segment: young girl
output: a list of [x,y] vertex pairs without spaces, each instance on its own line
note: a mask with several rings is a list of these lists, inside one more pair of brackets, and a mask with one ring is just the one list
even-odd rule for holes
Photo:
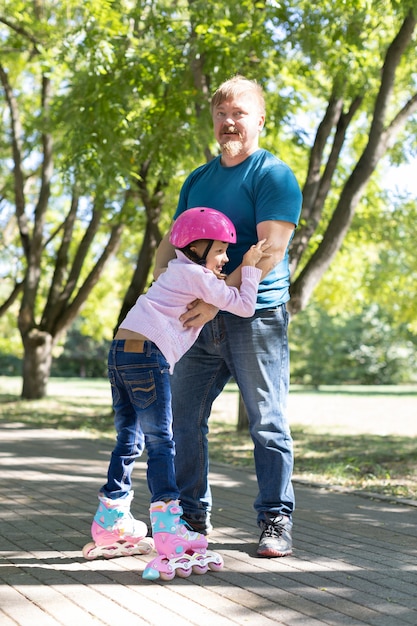
[[270,246],[264,240],[251,247],[244,255],[241,266],[240,289],[228,285],[222,268],[228,260],[227,251],[229,243],[237,243],[234,224],[223,214],[211,208],[197,207],[186,211],[178,217],[171,231],[170,240],[175,247],[177,258],[170,262],[167,269],[137,301],[120,325],[109,350],[108,373],[111,385],[117,442],[110,459],[106,483],[99,493],[99,505],[91,529],[94,542],[84,546],[83,554],[86,559],[148,553],[153,549],[153,540],[147,537],[147,524],[133,518],[130,507],[133,495],[131,478],[134,462],[147,448],[147,479],[151,497],[150,513],[154,545],[159,555],[148,565],[143,574],[144,578],[169,580],[176,575],[188,576],[193,569],[200,573],[222,567],[222,558],[215,553],[207,551],[207,538],[190,530],[181,518],[182,510],[178,500],[179,492],[176,484],[174,463],[175,447],[172,435],[170,376],[176,363],[195,341],[201,329],[183,327],[179,319],[191,301],[199,298],[221,309],[243,317],[250,317],[254,312],[261,271],[255,265],[268,254],[264,251]]

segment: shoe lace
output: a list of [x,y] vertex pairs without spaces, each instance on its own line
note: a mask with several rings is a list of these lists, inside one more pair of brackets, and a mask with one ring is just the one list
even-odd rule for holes
[[267,537],[280,538],[283,533],[285,525],[285,521],[284,523],[281,516],[270,520],[269,522],[262,521],[262,536]]

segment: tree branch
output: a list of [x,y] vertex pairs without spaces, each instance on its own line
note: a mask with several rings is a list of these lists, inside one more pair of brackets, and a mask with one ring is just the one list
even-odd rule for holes
[[123,224],[119,223],[112,227],[109,240],[102,254],[89,274],[72,302],[58,318],[54,321],[54,325],[52,331],[53,336],[58,336],[60,332],[67,328],[77,316],[83,304],[84,304],[92,290],[97,283],[102,273],[108,259],[115,254],[120,243],[123,228]]
[[25,212],[24,177],[22,167],[22,148],[21,143],[22,129],[17,101],[14,96],[7,73],[0,63],[0,78],[4,91],[10,114],[10,120],[12,144],[13,172],[14,185],[15,211],[21,241],[24,253],[28,260],[30,252],[30,237],[27,218]]
[[[50,196],[50,184],[53,170],[52,149],[53,144],[51,134],[43,131],[42,138],[43,158],[41,172],[41,185],[37,203],[35,209],[32,236],[27,262],[28,262],[25,285],[19,317],[19,325],[22,335],[34,324],[34,312],[41,274],[41,260],[42,256],[45,218]],[[42,75],[41,101],[42,111],[45,126],[49,125],[49,110],[51,94],[51,79]]]
[[290,308],[293,313],[303,309],[309,300],[314,289],[329,266],[342,244],[351,223],[357,206],[363,194],[365,187],[381,158],[388,149],[388,139],[392,144],[401,127],[400,120],[403,125],[407,119],[405,109],[409,116],[415,109],[416,97],[411,98],[386,129],[384,127],[386,122],[385,117],[394,88],[395,74],[403,54],[410,43],[416,24],[416,19],[410,9],[398,33],[387,50],[383,65],[380,89],[375,100],[374,112],[367,145],[352,172],[343,189],[326,231],[320,244],[292,286]]
[[[363,100],[362,96],[357,96],[352,102],[347,113],[343,113],[343,100],[334,101],[334,106],[331,101],[316,136],[317,142],[313,146],[314,155],[310,160],[309,174],[306,182],[307,188],[307,201],[305,197],[305,187],[303,191],[303,221],[305,208],[307,208],[307,218],[302,226],[297,229],[291,245],[290,273],[294,274],[299,262],[308,246],[309,241],[316,230],[322,215],[326,199],[328,195],[340,155],[346,136],[347,129],[360,105]],[[328,159],[321,177],[320,172],[325,145],[331,132],[333,125],[337,125]]]
[[0,16],[0,23],[2,23],[12,30],[18,34],[22,36],[33,44],[33,50],[32,54],[39,54],[38,46],[40,42],[37,41],[35,37],[28,32],[24,27],[18,24],[15,24],[3,16]]
[[24,281],[19,281],[21,282],[16,282],[10,294],[6,300],[0,305],[0,317],[7,312],[7,311],[13,304],[19,295],[22,291],[24,286]]
[[64,280],[68,265],[68,257],[69,249],[72,238],[75,223],[79,204],[78,194],[73,190],[70,208],[64,222],[60,227],[63,231],[60,246],[56,256],[55,268],[49,291],[48,298],[44,309],[43,318],[41,325],[46,323],[46,321],[49,317],[51,312],[56,306],[61,307],[66,303],[62,301]]

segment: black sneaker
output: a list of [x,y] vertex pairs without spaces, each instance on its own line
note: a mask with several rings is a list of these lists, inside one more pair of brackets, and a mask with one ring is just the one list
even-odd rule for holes
[[188,527],[192,530],[206,536],[213,530],[213,528],[210,522],[210,515],[208,512],[205,519],[200,519],[202,518],[197,519],[190,515],[183,513],[181,517]]
[[257,556],[269,558],[286,556],[292,554],[292,537],[291,532],[292,526],[292,522],[289,517],[281,515],[276,516],[266,513],[266,520],[261,520],[259,524],[262,532],[260,537],[259,544],[257,551]]

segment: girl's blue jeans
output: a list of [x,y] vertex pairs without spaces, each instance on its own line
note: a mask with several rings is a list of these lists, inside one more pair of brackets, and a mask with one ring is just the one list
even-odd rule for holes
[[286,413],[289,382],[288,315],[284,304],[275,308],[257,311],[252,318],[243,318],[221,312],[210,322],[205,325],[197,341],[175,366],[171,382],[173,404],[176,476],[182,504],[186,517],[204,523],[211,509],[212,499],[208,478],[209,456],[207,436],[208,432],[208,422],[213,402],[232,376],[240,390],[248,414],[250,435],[253,441],[255,466],[259,492],[254,503],[258,524],[266,512],[291,516],[295,505],[291,480],[293,468],[293,445]]
[[116,444],[112,452],[108,469],[107,482],[101,490],[105,496],[114,499],[123,496],[132,489],[132,472],[135,461],[146,448],[148,458],[147,463],[147,480],[152,502],[164,499],[177,499],[179,494],[176,483],[174,463],[175,447],[172,437],[172,415],[169,364],[156,345],[149,341],[144,341],[142,351],[128,351],[140,348],[140,342],[131,342],[123,340],[114,340],[111,345],[108,357],[108,375],[111,386],[114,414],[114,422],[117,435]]

